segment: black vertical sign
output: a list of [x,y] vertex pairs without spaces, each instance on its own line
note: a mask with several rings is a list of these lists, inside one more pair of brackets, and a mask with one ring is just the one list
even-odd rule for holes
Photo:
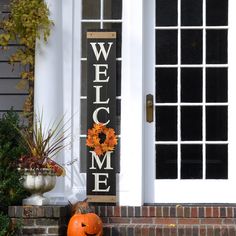
[[[91,129],[94,123],[101,123],[106,125],[106,127],[115,129],[116,107],[116,32],[98,31],[92,32],[88,31],[87,34],[87,110],[87,128]],[[115,160],[113,152],[107,152],[103,155],[97,156],[95,152],[88,148],[87,155],[87,193],[88,201],[93,202],[104,202],[111,203],[116,202],[116,181]]]

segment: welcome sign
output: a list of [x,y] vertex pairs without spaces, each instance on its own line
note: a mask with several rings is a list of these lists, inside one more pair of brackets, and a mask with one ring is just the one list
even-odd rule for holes
[[[87,34],[87,125],[88,129],[95,128],[100,129],[99,124],[104,126],[108,130],[110,128],[115,128],[116,111],[116,32],[98,31],[89,31]],[[88,201],[93,202],[101,202],[112,203],[116,202],[116,182],[115,159],[112,151],[108,151],[99,155],[95,151],[88,147],[87,156],[87,193]],[[101,144],[107,137],[103,137],[105,133],[99,133],[97,137]]]

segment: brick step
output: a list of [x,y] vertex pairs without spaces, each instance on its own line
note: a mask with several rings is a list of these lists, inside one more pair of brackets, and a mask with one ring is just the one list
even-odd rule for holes
[[236,225],[166,225],[146,224],[104,224],[104,236],[236,236]]
[[96,206],[94,210],[102,219],[104,224],[104,236],[236,236],[236,204],[204,204],[200,205],[192,204],[165,204],[163,205],[151,205],[138,207],[132,206]]
[[168,225],[225,225],[236,225],[236,218],[181,218],[183,217],[179,218],[159,217],[102,217],[102,219],[103,223],[112,224],[147,224]]
[[144,217],[146,218],[151,217],[186,218],[236,218],[236,204],[204,204],[200,205],[190,204],[163,204],[165,205],[142,206],[138,207],[132,206],[96,206],[94,209],[97,214],[101,217]]

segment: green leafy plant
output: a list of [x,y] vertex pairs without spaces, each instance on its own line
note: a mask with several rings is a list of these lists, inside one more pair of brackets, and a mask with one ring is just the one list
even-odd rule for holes
[[15,235],[14,232],[15,227],[11,226],[10,220],[7,216],[7,207],[10,205],[16,205],[21,204],[23,198],[25,198],[28,194],[24,189],[20,180],[21,176],[19,172],[16,171],[17,162],[20,155],[25,154],[27,151],[22,143],[21,137],[19,133],[15,128],[21,129],[22,127],[20,120],[18,115],[11,110],[3,115],[0,119],[0,181],[0,236]]
[[66,174],[64,168],[54,161],[52,158],[67,146],[70,143],[66,143],[66,141],[69,137],[69,129],[71,128],[66,128],[66,123],[63,123],[63,119],[61,119],[57,122],[55,122],[47,128],[44,128],[42,124],[43,122],[43,116],[39,117],[35,117],[34,124],[33,122],[33,127],[27,127],[23,129],[19,129],[21,135],[28,151],[28,155],[22,155],[19,161],[19,166],[22,170],[23,168],[39,170],[45,168],[49,168],[53,170],[58,176]]
[[21,226],[21,222],[20,220],[18,221],[13,225],[10,218],[5,214],[2,212],[0,212],[0,236],[14,236],[19,234],[17,234],[19,231]]
[[15,51],[10,57],[10,63],[13,64],[16,62],[20,62],[20,63],[25,69],[21,74],[22,80],[18,87],[24,87],[28,81],[30,82],[29,95],[25,103],[25,112],[32,112],[33,108],[33,87],[34,75],[35,57],[35,53],[36,39],[43,38],[45,43],[47,42],[53,22],[49,17],[49,10],[44,0],[10,0],[10,13],[8,18],[4,19],[0,22],[0,26],[3,30],[3,33],[0,34],[0,44],[4,50],[7,50],[10,42],[14,41],[18,41],[22,46]]
[[20,181],[20,174],[16,170],[17,162],[20,156],[26,153],[27,151],[24,146],[22,142],[21,137],[17,130],[13,126],[18,127],[19,130],[23,127],[20,124],[19,116],[11,110],[10,112],[6,113],[1,117],[0,122],[0,180],[1,178],[0,185],[0,206],[4,208],[12,204],[17,204],[21,203],[21,200],[26,196],[26,192],[24,190]]

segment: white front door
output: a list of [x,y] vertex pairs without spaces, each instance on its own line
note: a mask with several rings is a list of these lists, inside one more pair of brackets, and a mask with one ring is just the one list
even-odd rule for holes
[[145,168],[145,203],[182,202],[201,203],[212,202],[236,202],[236,163],[235,159],[236,137],[236,56],[236,49],[235,45],[236,39],[236,4],[234,0],[146,0],[144,4],[144,84],[145,94],[153,95],[153,101],[149,95],[147,104],[151,107],[153,102],[153,122],[145,121],[144,127],[145,131],[145,154],[144,158]]

